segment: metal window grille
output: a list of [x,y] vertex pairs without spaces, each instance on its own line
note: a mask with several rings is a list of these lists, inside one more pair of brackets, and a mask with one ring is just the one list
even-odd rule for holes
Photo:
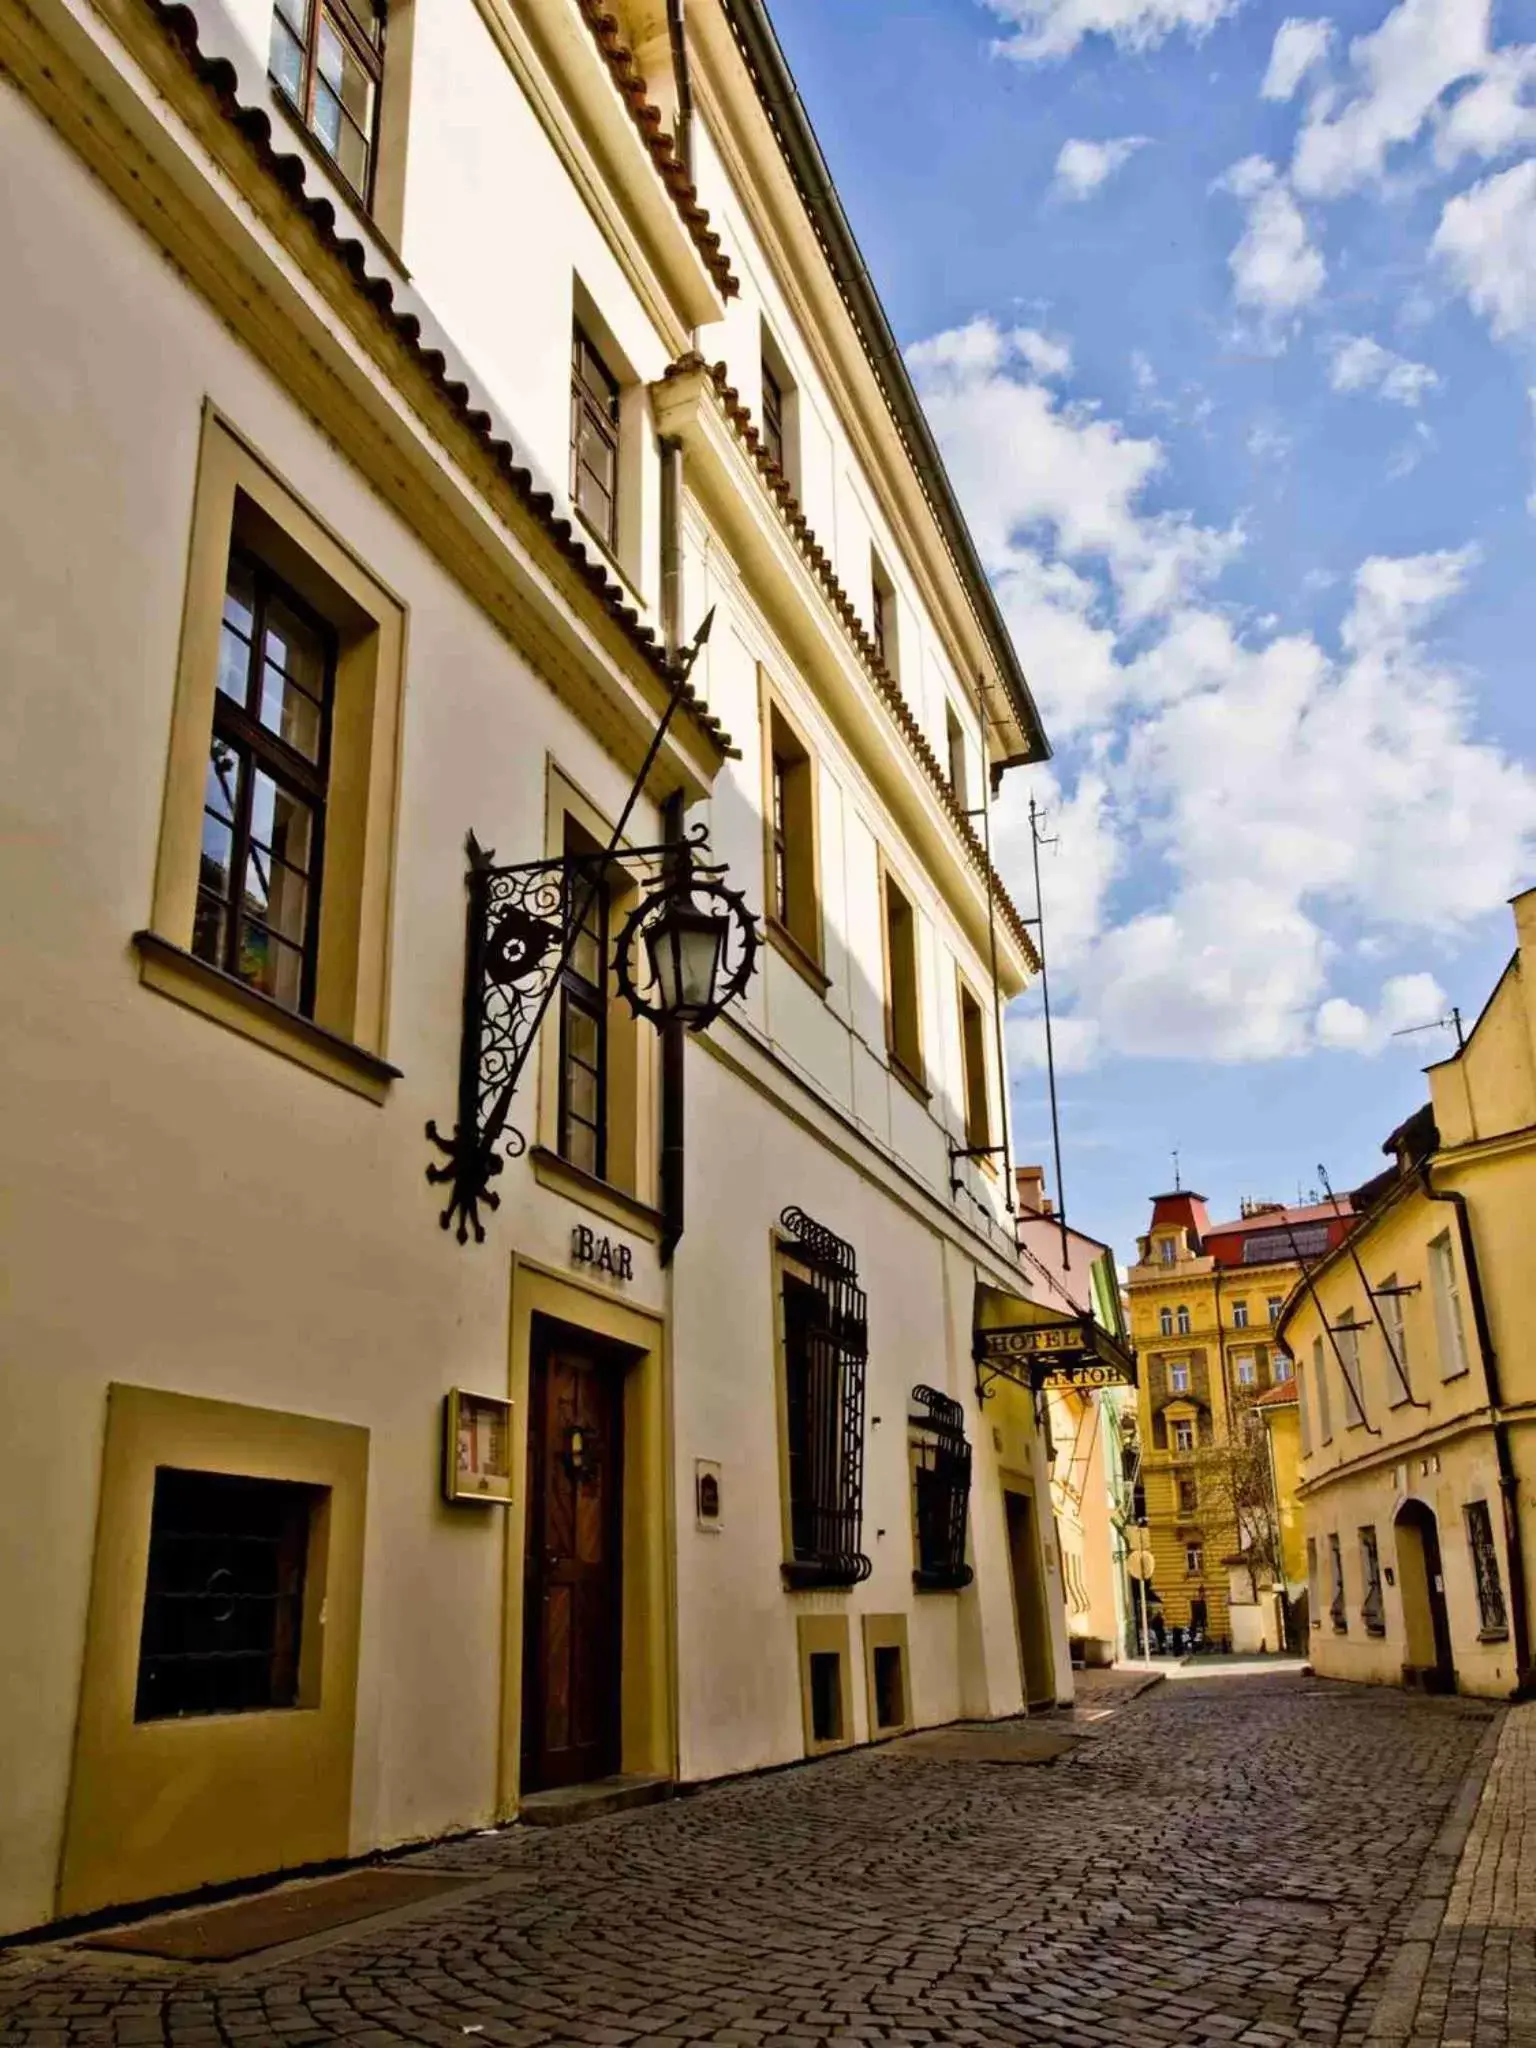
[[365,205],[370,201],[383,61],[384,7],[369,0],[275,0],[269,60],[270,76]]
[[1385,1635],[1385,1619],[1378,1543],[1375,1527],[1368,1526],[1360,1528],[1359,1535],[1364,1581],[1364,1589],[1361,1606],[1362,1621],[1368,1635]]
[[1329,1541],[1332,1588],[1332,1596],[1330,1604],[1330,1616],[1335,1633],[1347,1633],[1347,1611],[1341,1546],[1338,1534],[1330,1534]]
[[920,1589],[959,1590],[970,1583],[974,1574],[965,1557],[972,1454],[965,1435],[961,1403],[925,1385],[913,1388],[914,1412],[909,1415],[909,1440],[913,1461],[914,1505],[919,1563],[913,1581]]
[[320,896],[336,652],[333,630],[257,558],[232,548],[227,571],[209,760],[205,781],[200,862],[191,951],[299,1015],[313,1015],[318,952]]
[[1508,1623],[1490,1512],[1486,1501],[1474,1501],[1464,1508],[1464,1519],[1473,1561],[1478,1602],[1481,1634],[1485,1637],[1502,1637],[1508,1634]]
[[135,1721],[292,1708],[298,1704],[299,1653],[310,1523],[320,1490],[294,1483],[160,1467],[155,1479],[135,1710]]
[[868,1353],[867,1296],[859,1286],[854,1247],[792,1206],[780,1216],[785,1248],[806,1277],[786,1269],[783,1285],[792,1557],[782,1568],[791,1587],[858,1584],[869,1576],[873,1565],[861,1550],[865,1379]]

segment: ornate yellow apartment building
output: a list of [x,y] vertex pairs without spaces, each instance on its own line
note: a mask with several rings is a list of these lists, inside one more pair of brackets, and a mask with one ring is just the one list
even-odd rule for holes
[[1152,1591],[1164,1623],[1243,1650],[1279,1646],[1271,1587],[1283,1570],[1283,1527],[1266,1497],[1273,1467],[1252,1406],[1289,1377],[1291,1363],[1279,1347],[1275,1325],[1302,1266],[1343,1236],[1350,1203],[1293,1208],[1249,1202],[1236,1222],[1211,1224],[1203,1195],[1180,1189],[1154,1197],[1151,1222],[1129,1276],[1131,1338],[1140,1359],[1140,1430],[1145,1509],[1155,1563]]

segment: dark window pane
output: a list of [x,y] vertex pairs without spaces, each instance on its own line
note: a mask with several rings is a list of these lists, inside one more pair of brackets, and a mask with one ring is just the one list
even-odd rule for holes
[[250,835],[253,842],[270,850],[292,868],[306,874],[312,866],[313,829],[314,821],[311,807],[275,781],[272,776],[258,768],[254,777],[251,806]]
[[234,701],[244,705],[248,695],[251,654],[249,643],[227,622],[221,629],[219,664],[217,679],[217,688]]
[[302,1009],[303,983],[303,954],[300,948],[287,942],[263,924],[247,917],[242,919],[235,970],[240,978],[286,1008],[297,1011]]
[[231,825],[204,811],[199,879],[200,887],[217,898],[227,900],[230,892],[230,868],[232,855],[233,835]]
[[569,1121],[562,1155],[579,1169],[596,1177],[600,1174],[597,1133],[594,1128]]
[[227,920],[225,906],[221,901],[200,891],[195,908],[192,947],[193,955],[216,966],[223,966]]
[[215,737],[210,750],[210,758],[205,781],[205,807],[216,816],[232,821],[236,810],[239,759],[233,749]]
[[269,64],[271,75],[281,90],[297,106],[302,103],[304,60],[303,45],[292,33],[279,15],[274,18]]

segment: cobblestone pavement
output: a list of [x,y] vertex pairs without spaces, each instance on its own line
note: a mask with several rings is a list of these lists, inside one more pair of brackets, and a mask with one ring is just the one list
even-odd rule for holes
[[[0,2043],[169,2043],[180,2048],[483,2042],[501,2048],[658,2048],[700,2043],[1092,2044],[1120,2048],[1366,2044],[1403,1949],[1420,1882],[1458,1800],[1492,1718],[1486,1705],[1327,1685],[1292,1675],[1205,1677],[1202,1673],[1113,1707],[1108,1687],[1073,1722],[1083,1739],[1070,1758],[1049,1767],[906,1759],[899,1745],[725,1786],[661,1807],[558,1831],[517,1830],[421,1852],[414,1863],[466,1872],[482,1882],[445,1902],[237,1965],[172,1967],[52,1944],[0,1954]],[[1509,2032],[1444,2037],[1530,2044],[1509,1997]],[[1529,1755],[1521,1749],[1508,1769],[1528,1787]],[[1468,1913],[1483,1912],[1475,1874],[1465,1894]]]

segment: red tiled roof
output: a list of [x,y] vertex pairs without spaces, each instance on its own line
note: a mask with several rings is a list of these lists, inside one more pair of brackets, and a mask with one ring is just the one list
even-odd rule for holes
[[1234,1221],[1209,1224],[1203,1233],[1204,1238],[1278,1228],[1306,1222],[1347,1220],[1352,1212],[1349,1194],[1340,1194],[1337,1207],[1328,1202],[1260,1211]]
[[1278,1383],[1256,1397],[1252,1405],[1257,1406],[1277,1406],[1291,1404],[1297,1402],[1297,1386],[1294,1376]]

